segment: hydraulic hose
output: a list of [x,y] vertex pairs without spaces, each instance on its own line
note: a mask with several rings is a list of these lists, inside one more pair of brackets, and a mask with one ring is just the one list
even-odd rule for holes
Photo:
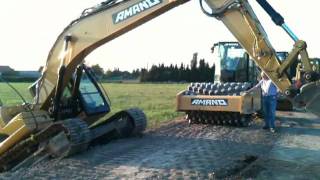
[[285,23],[284,20],[284,19],[281,14],[280,14],[265,0],[257,0],[258,4],[267,12],[273,21],[276,25],[281,26]]
[[282,15],[277,12],[266,0],[256,0],[261,7],[266,11],[271,18],[273,22],[277,25],[282,27],[292,39],[296,42],[300,39],[293,33],[293,32],[286,24]]

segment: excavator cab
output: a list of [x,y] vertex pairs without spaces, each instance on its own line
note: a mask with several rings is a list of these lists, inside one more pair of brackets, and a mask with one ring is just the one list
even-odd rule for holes
[[99,85],[95,79],[94,75],[88,70],[84,69],[81,78],[79,86],[79,95],[82,106],[86,114],[90,115],[97,114],[106,113],[110,112],[110,108],[109,104],[106,99],[104,94],[103,87]]
[[[87,117],[99,115],[104,115],[110,112],[110,101],[103,87],[99,83],[93,71],[88,67],[83,64],[78,66],[73,76],[68,84],[63,90],[59,90],[59,93],[56,94],[52,101],[51,105],[49,109],[50,114],[57,119],[63,119],[76,117],[80,114]],[[32,94],[35,98],[36,92],[37,81],[29,89]]]
[[89,116],[101,114],[105,114],[110,112],[110,107],[109,103],[106,98],[108,97],[105,92],[104,88],[99,84],[95,75],[91,69],[84,65],[80,65],[77,69],[73,77],[70,81],[69,85],[64,90],[60,100],[60,104],[65,104],[63,110],[60,110],[61,112],[66,111],[67,108],[71,108],[69,111],[74,113],[70,113],[75,115],[79,113],[84,112],[86,116]]

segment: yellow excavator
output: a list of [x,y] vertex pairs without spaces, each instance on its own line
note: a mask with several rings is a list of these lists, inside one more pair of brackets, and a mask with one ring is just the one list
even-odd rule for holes
[[[188,1],[189,0],[107,0],[94,7],[84,10],[79,18],[71,22],[58,37],[50,51],[41,78],[29,89],[34,97],[34,103],[8,107],[2,106],[0,112],[0,171],[6,171],[10,169],[28,165],[32,161],[44,154],[55,157],[62,157],[85,150],[90,145],[100,141],[105,141],[115,136],[120,136],[124,137],[140,133],[146,128],[146,117],[142,111],[135,108],[121,111],[108,118],[104,118],[110,110],[108,99],[100,85],[96,81],[90,69],[83,64],[85,57],[98,47],[142,24]],[[204,13],[210,17],[214,17],[223,22],[236,38],[258,66],[265,72],[278,88],[282,92],[288,96],[297,105],[304,108],[320,116],[319,105],[319,76],[312,69],[306,49],[306,43],[298,38],[286,25],[282,16],[273,9],[266,0],[256,0],[272,18],[275,23],[283,28],[294,41],[294,46],[288,57],[280,63],[272,46],[269,41],[263,28],[247,0],[200,0],[200,6]],[[300,54],[301,62],[304,73],[305,84],[299,90],[293,87],[285,72]],[[208,8],[203,8],[205,2]]]

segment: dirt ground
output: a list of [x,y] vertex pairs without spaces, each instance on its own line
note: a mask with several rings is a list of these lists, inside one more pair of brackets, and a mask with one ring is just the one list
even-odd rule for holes
[[195,124],[189,127],[186,121],[179,119],[163,125],[159,128],[146,131],[143,137],[136,137],[116,140],[104,145],[92,147],[86,152],[64,159],[55,159],[43,161],[29,168],[0,174],[0,179],[127,179],[232,179],[237,178],[270,179],[320,179],[320,129],[320,120],[311,114],[296,112],[292,113],[278,112],[277,119],[278,128],[275,134],[261,129],[262,125],[261,120],[257,120],[249,127],[245,128],[227,127]]

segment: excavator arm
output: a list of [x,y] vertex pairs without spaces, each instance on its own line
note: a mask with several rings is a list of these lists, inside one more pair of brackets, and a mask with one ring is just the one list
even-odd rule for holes
[[[299,39],[290,29],[286,24],[283,17],[277,12],[273,8],[266,0],[256,0],[269,15],[275,24],[282,27],[294,41],[294,46],[288,57],[282,63],[277,59],[276,52],[269,41],[266,33],[247,0],[206,0],[207,3],[212,10],[209,14],[202,6],[202,1],[200,0],[203,11],[208,15],[216,18],[222,21],[245,49],[262,71],[264,71],[277,87],[283,93],[294,103],[296,107],[304,107],[309,111],[319,116],[320,116],[320,109],[316,104],[320,99],[320,91],[319,74],[313,71],[306,48],[307,48],[306,42]],[[287,76],[285,72],[294,62],[300,55],[304,74],[304,80],[306,83],[299,89],[293,85],[291,80]]]
[[[43,74],[37,85],[36,97],[37,103],[41,104],[41,109],[48,109],[51,100],[55,95],[57,91],[63,89],[69,81],[76,68],[90,52],[107,42],[181,4],[188,2],[188,0],[126,0],[122,1],[110,0],[104,2],[97,6],[86,10],[82,13],[81,17],[73,21],[69,26],[65,28],[56,41],[49,54]],[[306,49],[306,43],[300,40],[295,36],[284,22],[282,16],[275,11],[265,0],[257,0],[260,5],[269,13],[276,24],[282,26],[295,42],[293,49],[286,60],[281,64],[276,56],[276,52],[269,41],[266,33],[247,0],[204,0],[213,12],[207,12],[202,6],[202,0],[200,0],[200,4],[205,13],[222,21],[245,49],[259,67],[265,72],[278,88],[278,89],[300,105],[305,106],[315,114],[320,115],[320,110],[316,108],[315,103],[320,96],[319,91],[319,82],[315,74],[312,70]],[[305,78],[308,83],[299,90],[293,87],[291,81],[284,72],[300,54],[303,69],[305,73]],[[310,96],[309,92],[313,92],[314,96]]]

